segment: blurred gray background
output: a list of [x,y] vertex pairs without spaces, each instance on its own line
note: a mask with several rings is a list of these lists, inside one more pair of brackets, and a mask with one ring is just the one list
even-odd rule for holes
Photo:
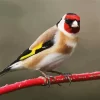
[[[99,56],[100,50],[100,9],[100,0],[0,0],[0,70],[1,70],[9,64],[24,50],[28,47],[29,47],[32,42],[34,42],[37,37],[43,32],[47,29],[55,24],[65,13],[69,12],[73,12],[79,14],[81,18],[81,28],[80,35],[79,33],[80,39],[79,44],[75,52],[71,58],[66,61],[68,62],[64,63],[60,68],[56,69],[63,72],[79,73],[86,72],[90,72],[98,70],[100,70],[100,54]],[[100,100],[100,81],[98,80],[99,81],[94,81],[82,82],[72,83],[71,87],[66,83],[67,84],[62,84],[62,87],[57,86],[59,85],[54,85],[50,87],[51,88],[41,86],[39,87],[32,87],[7,94],[0,96],[0,100],[32,100],[85,100]],[[13,83],[15,82],[34,77],[37,77],[41,75],[39,72],[27,71],[19,71],[17,72],[9,73],[2,77],[0,77],[0,86],[7,84]]]

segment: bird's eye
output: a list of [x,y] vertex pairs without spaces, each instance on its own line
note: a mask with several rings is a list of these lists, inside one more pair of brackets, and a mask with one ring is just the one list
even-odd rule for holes
[[68,24],[70,24],[74,21],[70,19],[69,19],[65,19],[65,22]]

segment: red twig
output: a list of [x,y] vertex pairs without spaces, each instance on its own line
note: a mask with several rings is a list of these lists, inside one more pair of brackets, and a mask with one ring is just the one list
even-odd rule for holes
[[[47,79],[43,78],[44,77],[40,77],[38,78],[30,79],[19,82],[13,83],[15,84],[9,84],[11,85],[6,84],[5,86],[1,87],[0,88],[0,95],[10,92],[24,88],[32,86],[38,86],[45,85],[47,83]],[[95,80],[100,79],[100,71],[96,71],[96,72],[87,73],[75,74],[69,75],[70,78],[72,82],[86,81],[91,80]],[[61,75],[57,76],[54,76],[54,78],[51,77],[50,80],[51,84],[55,84],[60,83],[69,82],[68,78],[66,79],[65,80],[65,76]]]

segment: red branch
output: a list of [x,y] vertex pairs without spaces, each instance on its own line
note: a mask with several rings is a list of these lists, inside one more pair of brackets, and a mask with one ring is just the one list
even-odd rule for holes
[[[43,77],[37,77],[39,78],[30,79],[19,82],[13,83],[15,84],[9,84],[11,85],[6,84],[5,86],[0,87],[0,95],[10,92],[24,88],[33,86],[37,86],[46,85],[47,81],[48,80]],[[75,74],[69,75],[70,78],[72,82],[87,81],[92,80],[96,80],[100,79],[100,72],[98,71],[94,72],[88,73]],[[61,75],[57,76],[54,76],[54,78],[51,77],[50,80],[51,84],[55,84],[69,82],[68,78],[65,79],[65,76]]]

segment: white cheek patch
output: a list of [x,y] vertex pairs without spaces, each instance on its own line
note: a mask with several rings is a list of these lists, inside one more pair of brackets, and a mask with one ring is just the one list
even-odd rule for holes
[[64,31],[64,24],[65,22],[63,18],[58,25],[58,28],[62,31]]
[[58,28],[63,32],[65,32],[64,27],[65,19],[66,13],[62,18],[58,25]]

